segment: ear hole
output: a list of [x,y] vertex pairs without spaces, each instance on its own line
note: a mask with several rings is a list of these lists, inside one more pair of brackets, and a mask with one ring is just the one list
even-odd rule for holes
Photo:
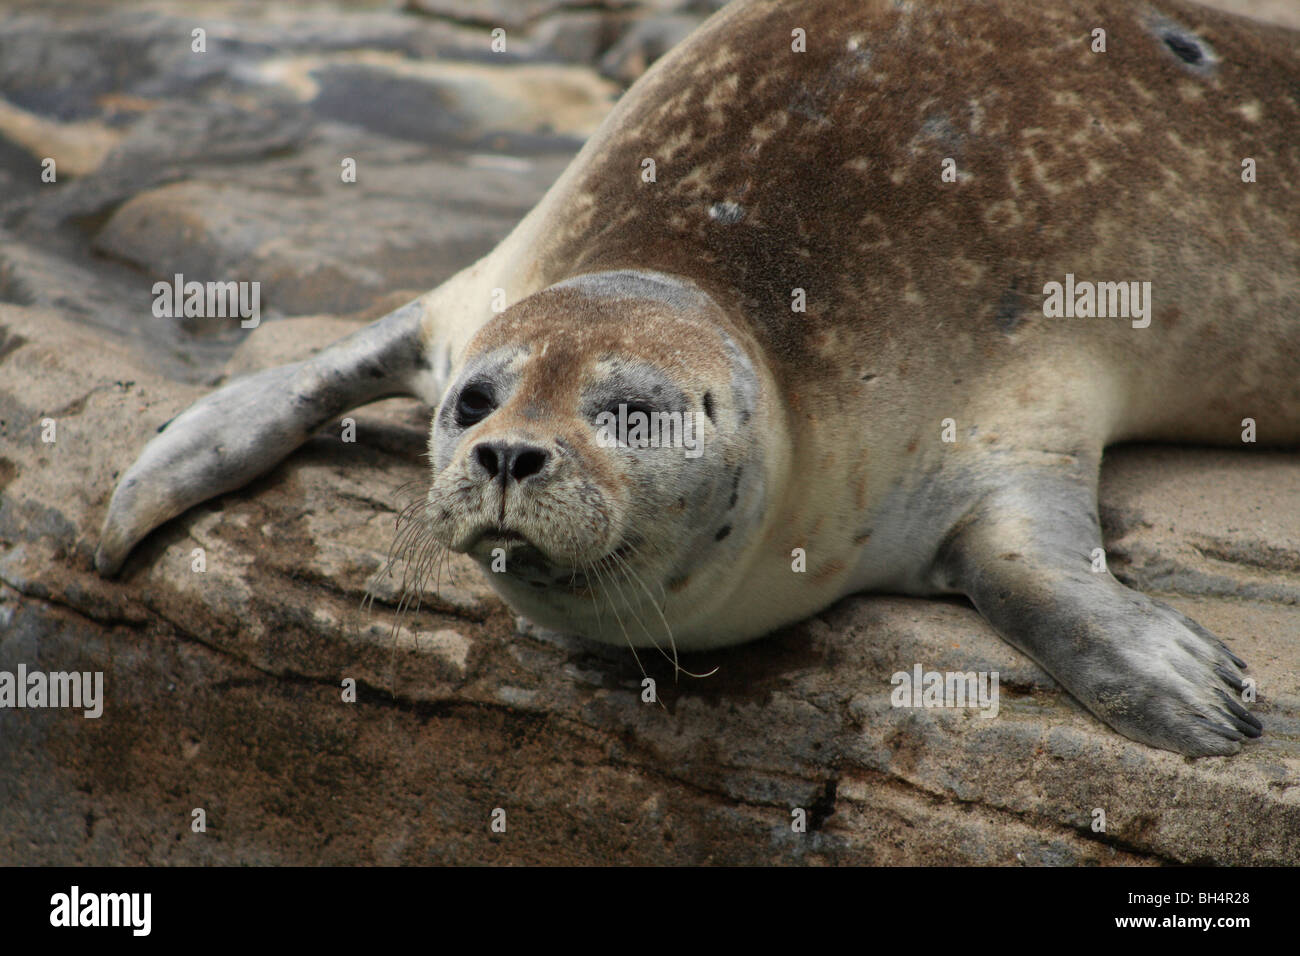
[[1163,39],[1168,48],[1183,61],[1191,65],[1199,64],[1203,58],[1203,54],[1199,46],[1194,39],[1181,36],[1172,32],[1164,34]]
[[710,421],[714,421],[714,409],[713,398],[710,392],[706,392],[702,399],[703,408]]

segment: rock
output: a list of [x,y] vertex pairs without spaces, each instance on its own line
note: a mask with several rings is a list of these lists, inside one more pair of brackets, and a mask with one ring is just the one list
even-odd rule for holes
[[87,121],[63,123],[35,115],[0,100],[0,135],[27,150],[34,158],[58,158],[53,171],[74,177],[86,175],[98,168],[122,138],[120,133],[99,122]]
[[[509,30],[523,28],[541,18],[556,14],[568,8],[590,6],[586,0],[467,0],[406,0],[406,8],[420,13],[488,27],[498,27]],[[636,5],[634,0],[607,0],[599,5],[611,12]]]
[[651,64],[692,32],[702,21],[700,17],[688,15],[671,15],[650,17],[634,21],[618,40],[599,60],[601,74],[628,86],[648,69]]
[[[12,15],[0,33],[0,280],[3,301],[56,307],[131,336],[149,324],[152,284],[180,272],[200,281],[258,281],[270,315],[363,310],[394,285],[430,287],[486,252],[530,209],[609,109],[617,88],[588,69],[514,59],[484,65],[483,30],[380,11],[298,14],[286,9],[263,17],[206,15],[207,51],[191,49],[192,15],[142,16],[130,9],[91,9],[83,13]],[[218,369],[243,332],[206,323],[179,323],[142,341],[173,376],[203,381]],[[57,181],[41,181],[41,159],[56,160]],[[356,182],[343,183],[343,160],[356,163]],[[68,271],[66,278],[51,273],[51,261]]]
[[[664,707],[642,703],[642,674],[625,651],[516,625],[473,568],[454,561],[456,583],[398,621],[389,587],[369,611],[359,606],[370,576],[385,561],[404,482],[420,493],[427,411],[395,399],[356,412],[358,442],[343,444],[334,425],[249,488],[192,510],[146,539],[117,582],[96,577],[90,559],[112,484],[155,428],[203,390],[171,383],[95,333],[44,310],[0,305],[0,665],[105,671],[105,715],[93,721],[66,711],[0,710],[0,757],[11,770],[0,784],[0,858],[27,863],[183,863],[716,862],[1127,864],[1155,862],[1294,863],[1300,811],[1300,680],[1296,667],[1300,454],[1134,447],[1108,455],[1102,481],[1110,559],[1116,574],[1141,586],[1166,585],[1160,596],[1218,631],[1251,665],[1268,734],[1235,757],[1193,761],[1122,739],[1090,716],[962,602],[883,597],[850,598],[813,620],[747,646],[683,661],[709,679],[675,678],[667,660],[642,655]],[[1002,702],[996,720],[959,710],[893,709],[890,676],[920,663],[925,669],[999,671]],[[257,329],[238,354],[239,368],[301,358],[356,322],[307,317]],[[500,805],[511,815],[508,839],[488,834],[488,814]],[[208,834],[188,831],[189,810],[209,812]],[[790,832],[791,808],[808,810],[810,832]],[[57,421],[57,442],[40,442],[41,419]],[[1106,811],[1106,833],[1090,830],[1096,808]],[[356,680],[357,703],[343,701],[346,679]],[[194,572],[195,548],[203,548],[207,570]]]
[[[301,358],[432,286],[488,249],[534,204],[603,115],[618,83],[631,82],[677,34],[718,6],[717,0],[412,0],[424,12],[215,1],[202,5],[209,52],[190,50],[191,7],[88,3],[0,12],[0,668],[103,671],[106,700],[98,720],[66,710],[0,710],[0,862],[18,864],[678,863],[1295,864],[1300,843],[1300,544],[1300,454],[1160,447],[1112,449],[1102,469],[1102,515],[1111,570],[1211,627],[1250,663],[1267,735],[1235,757],[1193,761],[1124,740],[1093,719],[963,602],[862,596],[752,645],[682,661],[706,680],[676,674],[665,659],[641,655],[664,706],[642,703],[642,674],[629,653],[518,623],[468,562],[456,558],[419,589],[420,606],[399,613],[404,565],[376,577],[387,561],[399,512],[423,494],[429,410],[397,398],[354,411],[357,442],[343,442],[336,422],[250,487],[197,507],[150,535],[114,582],[95,575],[91,558],[114,482],[160,425],[224,378]],[[151,286],[180,270],[190,278],[262,281],[268,315],[251,335],[235,323],[155,319]],[[891,675],[914,667],[1000,672],[1000,714],[891,707]],[[486,48],[493,25],[511,31],[507,55]],[[508,809],[508,836],[488,832],[493,808]],[[58,182],[40,182],[40,158],[58,158]],[[1286,3],[1257,0],[1250,9],[1293,16]],[[807,810],[809,833],[790,831],[793,807]],[[190,832],[194,807],[208,811],[208,833]],[[357,182],[341,183],[342,158],[357,159]],[[1106,832],[1092,832],[1095,809],[1106,811]]]
[[1292,0],[1199,0],[1207,5],[1227,12],[1250,17],[1263,21],[1274,23],[1294,29],[1300,29],[1300,10]]
[[513,224],[506,216],[460,215],[446,209],[436,218],[425,204],[392,198],[357,204],[344,201],[349,186],[341,183],[333,189],[334,198],[288,196],[230,185],[178,183],[136,196],[112,217],[95,240],[95,249],[139,265],[152,280],[169,281],[177,272],[189,279],[259,281],[262,308],[287,315],[363,309],[395,284],[407,287],[437,284],[448,258],[477,258],[491,249]]
[[527,0],[523,2],[492,0],[407,0],[407,8],[452,22],[474,25],[486,32],[496,29],[506,30],[506,55],[545,58],[585,64],[599,63],[601,75],[628,86],[659,57],[725,4],[725,0],[606,0],[597,6],[581,0]]
[[543,20],[529,35],[528,43],[541,57],[565,62],[589,64],[598,63],[603,55],[614,45],[628,28],[629,18],[623,15],[582,11],[556,13]]

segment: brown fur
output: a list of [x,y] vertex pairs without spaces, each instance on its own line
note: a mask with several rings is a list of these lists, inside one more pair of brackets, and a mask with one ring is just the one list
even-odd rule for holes
[[[1105,436],[1238,441],[1243,410],[1273,426],[1260,439],[1300,439],[1300,48],[1299,35],[1180,2],[973,0],[849,0],[809,5],[758,0],[730,5],[634,88],[588,151],[569,189],[542,229],[541,282],[605,268],[649,268],[690,277],[748,321],[796,407],[805,408],[810,379],[824,383],[809,413],[832,415],[838,402],[914,403],[916,380],[953,381],[952,400],[969,403],[970,368],[1013,377],[1029,365],[1090,381],[1098,365],[1141,365],[1145,380],[1123,385],[1125,407]],[[1043,318],[1042,287],[1071,271],[1081,279],[1152,280],[1155,310],[1151,329],[1135,330],[1118,320]],[[1212,47],[1218,63],[1196,67],[1181,60],[1152,26],[1164,17]],[[724,200],[743,206],[745,216],[731,225],[709,218],[709,208]],[[1024,403],[1047,402],[1051,396],[1029,376],[1017,398]],[[791,313],[791,289],[807,289],[808,313]],[[1243,157],[1257,160],[1259,182],[1240,182]],[[1092,28],[1107,30],[1107,53],[1090,52]],[[955,159],[960,181],[941,183],[940,162]],[[657,160],[657,183],[639,179],[644,157]],[[790,51],[793,28],[807,32],[807,53]]]

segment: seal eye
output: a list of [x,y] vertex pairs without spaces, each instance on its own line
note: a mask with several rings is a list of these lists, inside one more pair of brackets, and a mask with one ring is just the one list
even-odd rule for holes
[[460,393],[456,408],[457,423],[462,427],[473,425],[487,417],[495,408],[494,397],[491,390],[485,385],[476,383],[468,386]]
[[620,399],[619,401],[611,402],[604,408],[602,414],[606,414],[618,419],[621,412],[630,419],[635,413],[641,413],[651,420],[655,412],[655,407],[647,402],[630,399]]

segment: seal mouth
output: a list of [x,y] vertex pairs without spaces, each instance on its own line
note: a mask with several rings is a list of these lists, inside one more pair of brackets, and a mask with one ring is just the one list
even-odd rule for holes
[[609,574],[617,573],[619,564],[631,558],[636,550],[634,542],[625,541],[595,560],[575,564],[571,558],[555,557],[520,531],[502,525],[484,524],[470,533],[459,550],[483,564],[492,563],[496,549],[504,549],[508,559],[503,571],[535,587],[580,594],[589,593],[594,582],[588,573],[595,567],[594,581],[604,581]]
[[464,553],[471,553],[477,550],[504,546],[508,552],[519,546],[528,546],[540,551],[534,543],[523,534],[513,529],[498,525],[483,525],[473,530],[456,549]]
[[474,543],[476,544],[483,541],[488,541],[505,544],[516,544],[520,543],[532,545],[532,542],[525,535],[512,529],[498,528],[492,528],[482,531]]

